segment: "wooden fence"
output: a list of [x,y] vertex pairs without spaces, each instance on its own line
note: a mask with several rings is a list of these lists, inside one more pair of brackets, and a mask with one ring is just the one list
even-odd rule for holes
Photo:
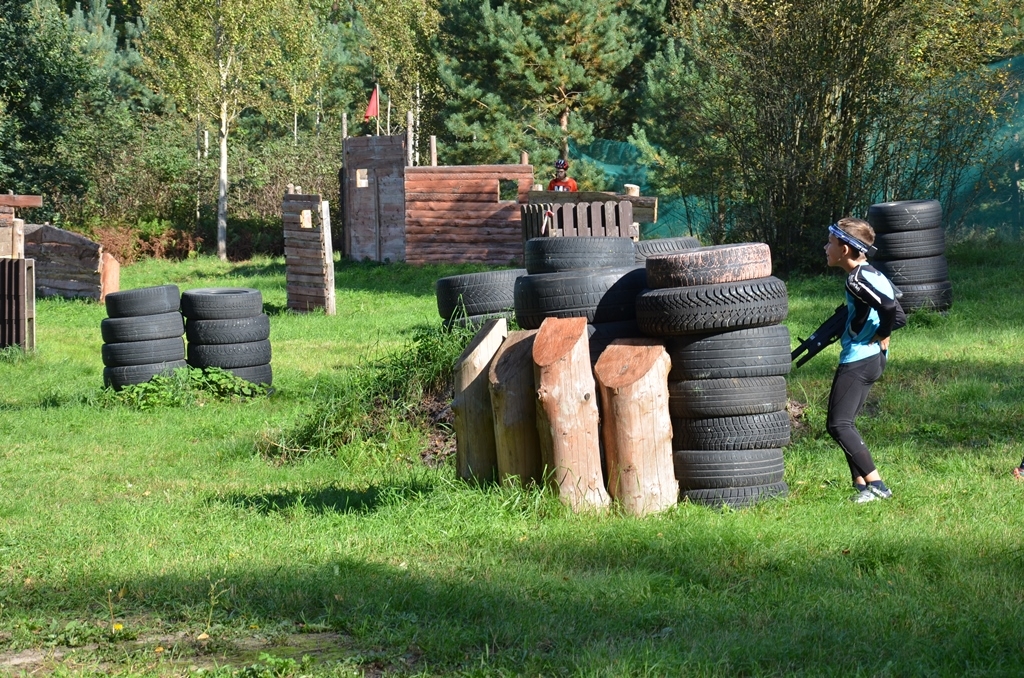
[[532,238],[541,237],[575,237],[598,236],[629,237],[635,240],[639,237],[638,225],[633,221],[633,206],[631,202],[623,200],[618,202],[613,201],[554,205],[550,204],[530,204],[520,206],[521,214],[522,238],[523,243]]
[[20,259],[0,258],[0,348],[18,346],[25,350],[34,350],[36,345],[35,336],[35,262],[31,259]]

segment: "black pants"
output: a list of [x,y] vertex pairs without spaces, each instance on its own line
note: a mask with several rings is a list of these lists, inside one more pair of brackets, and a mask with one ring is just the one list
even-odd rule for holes
[[855,425],[855,420],[864,405],[871,387],[882,375],[886,362],[886,352],[881,352],[877,355],[851,363],[840,364],[837,369],[833,381],[828,404],[827,431],[844,451],[853,478],[866,476],[876,469],[869,451]]

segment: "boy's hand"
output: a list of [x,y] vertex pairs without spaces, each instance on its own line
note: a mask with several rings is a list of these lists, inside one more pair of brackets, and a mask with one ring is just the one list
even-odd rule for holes
[[888,351],[889,344],[890,340],[890,337],[886,337],[881,339],[879,339],[876,334],[875,342],[878,343],[883,351]]

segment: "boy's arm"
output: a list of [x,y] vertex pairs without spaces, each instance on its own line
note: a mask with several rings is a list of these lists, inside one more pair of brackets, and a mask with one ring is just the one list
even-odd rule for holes
[[867,280],[859,273],[849,276],[847,283],[847,290],[858,300],[877,311],[879,318],[879,327],[875,336],[876,341],[887,339],[895,328],[899,306],[895,297],[885,293],[878,289]]

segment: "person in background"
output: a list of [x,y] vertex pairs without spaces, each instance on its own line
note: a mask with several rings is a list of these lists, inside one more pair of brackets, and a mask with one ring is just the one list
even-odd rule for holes
[[1015,479],[1018,480],[1024,481],[1024,459],[1022,459],[1021,464],[1017,467],[1012,470],[1012,474]]
[[825,251],[828,265],[846,271],[845,294],[848,313],[846,326],[840,338],[841,346],[840,360],[833,381],[829,397],[826,427],[828,432],[844,451],[857,494],[852,499],[856,504],[890,498],[893,494],[883,481],[875,466],[870,452],[855,425],[855,420],[865,403],[871,387],[881,376],[885,369],[891,332],[907,323],[897,299],[896,290],[888,279],[868,263],[867,256],[874,253],[874,231],[866,221],[847,216],[829,227],[829,236]]
[[560,158],[555,163],[555,178],[550,181],[547,188],[548,191],[572,192],[578,192],[578,187],[575,180],[567,176],[567,172],[569,165],[568,161]]

